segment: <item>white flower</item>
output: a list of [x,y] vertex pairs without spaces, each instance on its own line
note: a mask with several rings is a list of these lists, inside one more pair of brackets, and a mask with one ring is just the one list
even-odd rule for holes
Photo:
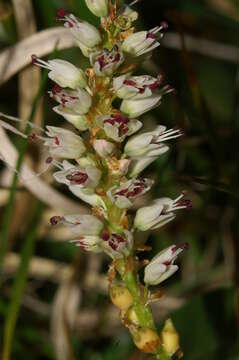
[[68,215],[63,217],[59,216],[55,216],[50,219],[51,225],[63,224],[70,228],[71,232],[79,238],[75,240],[70,241],[74,243],[78,246],[82,247],[84,250],[96,252],[101,252],[100,244],[102,241],[100,235],[105,225],[96,217],[92,215],[84,215],[79,214],[75,215]]
[[106,207],[104,202],[101,196],[95,194],[94,190],[90,188],[86,188],[84,189],[81,187],[76,185],[72,185],[68,187],[72,193],[83,201],[89,204],[94,207],[98,207],[104,209],[102,210],[106,210]]
[[67,215],[63,217],[57,216],[51,217],[50,221],[52,225],[63,224],[67,226],[71,231],[74,235],[81,236],[99,236],[102,231],[104,227],[104,224],[96,217],[92,215],[76,214],[72,215]]
[[59,106],[55,106],[53,109],[56,113],[62,116],[70,123],[76,128],[81,131],[84,131],[88,129],[89,127],[89,123],[86,116],[84,115],[82,115],[76,114],[76,112],[70,108],[64,107],[61,105],[57,105]]
[[43,138],[44,142],[44,145],[49,147],[49,150],[52,156],[62,157],[69,159],[76,159],[80,157],[87,150],[81,137],[68,130],[59,127],[47,126],[47,132],[48,138]]
[[138,176],[143,170],[153,162],[158,159],[158,156],[162,154],[161,149],[158,149],[158,154],[154,156],[147,156],[135,158],[131,160],[131,164],[130,168],[129,175],[131,178]]
[[184,195],[182,193],[179,197],[173,200],[169,198],[162,198],[155,200],[151,206],[144,207],[137,210],[136,215],[134,222],[134,227],[142,231],[158,229],[159,228],[171,221],[177,216],[173,212],[180,209],[190,208],[192,203],[188,200],[183,199]]
[[124,149],[124,153],[128,156],[135,158],[140,157],[152,157],[157,156],[164,153],[170,148],[164,144],[164,142],[184,135],[180,129],[174,129],[166,130],[166,126],[158,125],[155,130],[136,135],[129,139],[126,144]]
[[115,150],[115,146],[114,144],[103,139],[95,139],[93,143],[93,147],[100,157],[106,158],[110,156],[114,151]]
[[49,93],[51,97],[62,105],[62,108],[64,108],[68,109],[74,113],[72,114],[78,115],[82,115],[86,114],[89,110],[91,106],[92,102],[92,99],[90,95],[84,90],[83,89],[71,90],[61,88],[59,85],[56,85]]
[[149,31],[142,31],[134,33],[128,36],[124,41],[122,45],[122,50],[125,52],[130,54],[134,56],[140,56],[153,50],[159,46],[160,44],[157,38],[161,38],[162,36],[161,30],[162,32],[162,30],[167,28],[167,23],[163,22],[160,27],[158,26],[154,28]]
[[172,275],[180,268],[176,265],[174,263],[178,256],[183,250],[188,248],[188,244],[184,244],[183,248],[177,248],[175,244],[162,251],[152,259],[150,263],[145,267],[144,278],[144,282],[149,285],[157,285],[164,281]]
[[60,183],[62,183],[72,188],[72,187],[76,186],[78,188],[94,188],[98,185],[101,175],[101,171],[97,168],[91,165],[87,165],[86,167],[76,166],[65,160],[64,160],[62,164],[62,170],[58,171],[53,174],[54,178]]
[[104,252],[105,252],[110,256],[113,258],[121,258],[125,256],[129,256],[130,252],[132,251],[133,245],[133,236],[131,232],[127,230],[124,230],[119,233],[117,232],[110,232],[104,231],[101,236],[102,241],[101,246]]
[[157,78],[148,75],[136,76],[128,77],[127,75],[123,75],[113,79],[113,86],[117,96],[122,99],[127,99],[136,100],[144,98],[151,97],[153,93],[153,90],[157,89],[161,85],[162,79],[160,76]]
[[85,0],[86,4],[89,9],[95,16],[100,17],[104,17],[108,15],[108,0]]
[[87,86],[87,79],[85,74],[83,71],[72,64],[64,60],[58,59],[51,60],[47,61],[44,61],[38,58],[34,55],[32,55],[32,60],[33,64],[37,65],[43,68],[50,70],[48,77],[62,87],[68,87],[74,89],[79,87],[83,88]]
[[102,39],[101,38],[100,33],[97,28],[87,22],[80,19],[79,19],[72,14],[67,14],[65,10],[63,9],[59,9],[58,12],[58,16],[57,20],[64,21],[64,26],[70,29],[70,30],[77,41],[78,44],[81,48],[81,45],[86,48],[91,50],[96,46],[101,43]]
[[133,201],[138,197],[149,191],[153,184],[153,180],[147,179],[133,179],[126,182],[122,182],[119,186],[114,186],[108,190],[107,195],[112,202],[116,204],[119,208],[123,209],[125,208],[129,208],[133,205]]
[[131,135],[136,132],[142,127],[142,123],[139,121],[135,119],[130,119],[125,116],[124,116],[120,114],[116,115],[105,115],[97,117],[96,121],[97,121],[98,126],[102,128],[110,139],[112,139],[117,142],[123,142],[126,137]]
[[123,100],[120,109],[122,112],[126,114],[131,118],[137,117],[153,109],[161,104],[162,95],[160,94],[155,94],[149,97],[136,100],[127,99]]
[[107,49],[102,50],[104,51],[92,53],[90,55],[90,62],[93,67],[97,76],[111,76],[119,67],[123,62],[124,61],[124,57],[118,45],[114,45],[113,49],[111,51]]

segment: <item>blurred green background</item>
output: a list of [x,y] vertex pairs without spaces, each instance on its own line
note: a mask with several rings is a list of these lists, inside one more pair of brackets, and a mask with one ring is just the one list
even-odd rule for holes
[[[180,271],[162,287],[166,290],[166,296],[153,308],[160,328],[168,316],[172,317],[180,334],[182,346],[186,360],[239,360],[238,328],[239,324],[239,287],[238,190],[239,68],[239,0],[142,0],[137,6],[140,16],[137,22],[138,29],[150,29],[165,19],[170,25],[160,48],[155,51],[152,58],[138,69],[138,73],[164,74],[166,82],[175,87],[178,95],[165,97],[160,107],[144,117],[145,128],[150,128],[158,123],[183,128],[185,132],[184,138],[171,144],[171,151],[150,166],[146,173],[157,181],[151,197],[168,196],[175,197],[184,190],[194,206],[191,210],[179,213],[175,221],[161,230],[150,234],[141,234],[153,248],[154,254],[171,243],[181,244],[188,241],[190,248],[180,260]],[[48,224],[48,219],[59,210],[53,198],[41,203],[43,190],[39,186],[34,197],[21,182],[12,186],[12,168],[2,163],[0,169],[0,211],[1,219],[0,266],[0,349],[7,348],[13,360],[24,359],[138,360],[149,358],[135,350],[130,337],[120,323],[117,311],[110,305],[107,295],[106,273],[109,259],[105,257],[81,252],[67,242],[68,236],[63,230],[52,230]],[[82,57],[80,50],[66,41],[59,49],[57,39],[51,39],[53,27],[61,26],[53,21],[58,8],[63,7],[81,18],[96,24],[98,20],[91,15],[82,0],[0,0],[0,74],[1,78],[0,111],[16,116],[33,119],[42,126],[46,124],[64,125],[62,119],[50,110],[54,104],[48,97],[47,91],[53,84],[30,66],[24,71],[22,67],[30,63],[29,55],[34,48],[34,53],[48,57],[61,57],[83,68],[88,66],[87,59]],[[41,152],[36,145],[29,145],[26,150],[17,137],[9,134],[9,138],[22,154],[28,150],[24,161],[36,171],[41,170]],[[50,174],[45,174],[42,180],[70,199],[71,195],[62,187],[53,183]],[[16,46],[21,46],[23,38],[34,37],[34,44],[28,43],[21,53],[16,53]],[[35,32],[39,32],[50,30],[43,41]],[[147,197],[139,202],[139,207],[151,198]],[[5,146],[1,138],[1,149]]]

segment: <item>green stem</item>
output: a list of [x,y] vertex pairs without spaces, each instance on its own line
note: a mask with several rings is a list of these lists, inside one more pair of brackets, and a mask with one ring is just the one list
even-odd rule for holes
[[[145,298],[145,291],[142,292],[140,288],[140,284],[137,278],[136,273],[134,269],[125,271],[127,268],[127,263],[133,264],[133,258],[128,258],[123,262],[119,262],[117,268],[118,272],[120,273],[121,277],[132,296],[134,301],[134,308],[141,327],[144,328],[149,328],[155,331],[157,331],[154,321],[152,312],[150,306],[146,304]],[[161,345],[157,350],[155,354],[156,359],[161,360],[170,360],[171,358],[167,353]]]

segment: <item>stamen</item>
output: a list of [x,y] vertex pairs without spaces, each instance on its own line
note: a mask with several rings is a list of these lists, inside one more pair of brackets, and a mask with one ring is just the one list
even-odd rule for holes
[[128,6],[130,6],[130,7],[136,4],[137,3],[138,3],[142,0],[135,0],[131,2]]
[[32,60],[32,64],[36,65],[40,67],[44,68],[48,70],[52,70],[52,69],[49,63],[45,61],[42,60],[35,55],[33,55],[31,56]]
[[160,24],[160,31],[163,30],[167,30],[168,28],[168,23],[166,21],[162,21]]
[[70,174],[66,176],[66,179],[70,181],[74,184],[84,184],[88,179],[88,175],[85,173],[83,173],[79,171],[77,172],[76,172],[72,174]]
[[1,120],[0,119],[0,124],[4,129],[9,130],[13,133],[15,133],[15,134],[20,136],[26,139],[29,137],[25,134],[16,129],[15,127]]
[[110,235],[106,232],[103,232],[102,236],[101,237],[103,241],[108,241],[110,239]]
[[61,216],[54,216],[50,218],[50,224],[53,226],[57,225],[63,221],[65,219]]
[[60,18],[64,18],[67,14],[64,8],[59,8],[57,12],[57,14]]
[[51,164],[53,161],[54,160],[53,157],[49,156],[50,157],[47,157],[46,161],[45,159],[46,164]]
[[[2,117],[12,121],[20,123],[23,122],[23,120],[16,117],[5,114],[1,112],[0,111],[0,116],[2,116]],[[36,125],[28,121],[24,122],[27,124],[32,128],[37,129],[44,132],[44,129],[39,126]]]

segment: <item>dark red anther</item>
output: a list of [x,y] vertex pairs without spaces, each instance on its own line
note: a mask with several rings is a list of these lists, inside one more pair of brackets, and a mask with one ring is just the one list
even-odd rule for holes
[[116,62],[120,60],[120,53],[117,53],[114,58],[113,61],[114,62]]
[[88,179],[88,175],[85,173],[83,173],[79,171],[77,172],[73,173],[75,174],[70,174],[66,176],[66,179],[70,181],[73,184],[79,184],[77,185],[84,184]]
[[57,137],[55,137],[55,144],[58,145],[60,144],[59,138]]
[[173,246],[171,249],[172,253],[175,253],[177,250],[177,246]]
[[116,251],[118,246],[118,245],[111,240],[109,242],[110,247],[114,250]]
[[110,236],[107,232],[103,232],[102,236],[101,237],[103,241],[108,241],[110,237]]
[[50,223],[53,227],[54,226],[62,222],[63,218],[64,217],[58,216],[54,216],[50,218]]
[[128,190],[129,189],[124,189],[120,190],[120,191],[116,193],[116,195],[123,196],[126,194],[127,194]]
[[155,39],[155,35],[153,33],[149,32],[148,32],[146,36],[147,39]]
[[136,187],[133,191],[134,196],[139,195],[142,191],[142,187]]
[[166,261],[162,263],[166,266],[169,266],[170,264],[170,262],[168,261]]
[[100,67],[100,71],[105,67],[107,63],[105,62],[104,55],[102,55],[98,57],[97,60],[99,63]]
[[53,157],[49,156],[49,158],[48,156],[45,162],[48,164],[51,164],[53,160]]
[[149,85],[149,88],[152,90],[154,90],[158,88],[159,86],[159,81],[158,80],[153,83],[154,84]]
[[135,86],[138,84],[133,80],[127,79],[125,80],[124,80],[123,84],[130,86]]
[[53,87],[52,92],[54,94],[56,94],[61,92],[62,91],[62,87],[57,84]]
[[112,234],[113,237],[116,238],[118,243],[124,243],[125,241],[125,239],[121,236],[117,234]]
[[116,124],[115,123],[115,119],[108,119],[104,120],[104,123],[108,123],[112,125]]
[[33,54],[34,55],[31,55],[32,64],[37,64],[38,60],[37,56]]
[[188,250],[190,245],[189,244],[188,242],[187,242],[183,244],[183,248],[184,250]]
[[66,9],[60,8],[59,8],[57,12],[58,17],[63,18],[67,15],[67,14],[65,10]]
[[28,137],[29,140],[33,142],[37,141],[38,138],[36,133],[31,133]]
[[163,30],[167,30],[168,28],[168,23],[166,21],[162,21],[160,24],[160,26],[161,26]]

